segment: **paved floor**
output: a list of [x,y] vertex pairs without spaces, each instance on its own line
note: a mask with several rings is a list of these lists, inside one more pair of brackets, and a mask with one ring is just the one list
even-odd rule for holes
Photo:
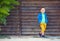
[[60,36],[45,36],[48,38],[42,38],[38,36],[9,36],[8,38],[4,38],[0,39],[0,41],[60,41]]
[[11,39],[0,39],[0,41],[60,41],[60,39],[52,39],[40,38],[14,38],[16,39],[13,38]]

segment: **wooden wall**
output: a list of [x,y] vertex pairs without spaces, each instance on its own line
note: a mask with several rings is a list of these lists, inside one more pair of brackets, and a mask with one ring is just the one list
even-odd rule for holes
[[[20,26],[21,21],[20,23],[20,18],[19,14],[21,13],[18,12],[22,11],[20,9],[20,4],[19,6],[15,6],[15,9],[13,9],[9,12],[10,14],[7,18],[7,25],[6,26],[2,24],[0,24],[1,31],[0,32],[0,36],[1,34],[4,35],[21,35],[20,31],[21,33],[20,28],[21,24]],[[18,0],[19,2],[21,1],[19,0]]]
[[39,26],[37,22],[37,16],[39,11],[41,7],[45,7],[46,8],[46,12],[48,16],[49,22],[47,26],[46,35],[60,35],[60,1],[56,1],[52,0],[54,1],[49,0],[51,1],[47,0],[49,1],[45,0],[47,1],[41,0],[29,0],[31,1],[27,0],[23,0],[21,6],[22,13],[21,16],[22,21],[21,19],[22,23],[21,22],[22,26],[22,33],[20,34],[25,35],[38,35],[38,34],[40,30]]
[[39,26],[37,22],[37,16],[39,11],[41,7],[45,7],[46,8],[46,12],[48,16],[49,22],[47,26],[47,29],[45,34],[48,35],[60,35],[60,1],[58,0],[18,0],[21,4],[19,6],[15,6],[17,7],[10,12],[11,14],[12,15],[8,16],[7,21],[7,25],[6,26],[2,25],[0,25],[0,26],[2,29],[2,31],[0,31],[0,34],[11,35],[38,35],[38,34],[40,30]]

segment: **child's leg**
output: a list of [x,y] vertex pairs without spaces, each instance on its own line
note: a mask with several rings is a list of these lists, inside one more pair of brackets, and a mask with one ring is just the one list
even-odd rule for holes
[[47,24],[45,23],[44,22],[45,31],[44,29],[44,33],[46,30],[46,28]]
[[40,25],[41,29],[41,34],[44,35],[44,33],[45,29],[44,24],[41,23]]
[[42,23],[40,24],[41,30],[41,34],[44,35],[46,28],[46,24]]

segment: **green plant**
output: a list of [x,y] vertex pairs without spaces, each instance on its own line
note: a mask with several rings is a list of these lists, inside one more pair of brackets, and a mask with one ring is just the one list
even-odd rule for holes
[[19,2],[15,0],[0,0],[0,23],[1,23],[5,25],[6,25],[6,20],[7,16],[11,15],[10,14],[10,12],[9,14],[10,10],[14,8],[14,5],[19,5]]

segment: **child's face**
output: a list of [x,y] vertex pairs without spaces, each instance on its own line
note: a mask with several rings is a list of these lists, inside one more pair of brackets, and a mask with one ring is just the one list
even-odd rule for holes
[[45,12],[45,8],[41,8],[41,13],[44,13]]

